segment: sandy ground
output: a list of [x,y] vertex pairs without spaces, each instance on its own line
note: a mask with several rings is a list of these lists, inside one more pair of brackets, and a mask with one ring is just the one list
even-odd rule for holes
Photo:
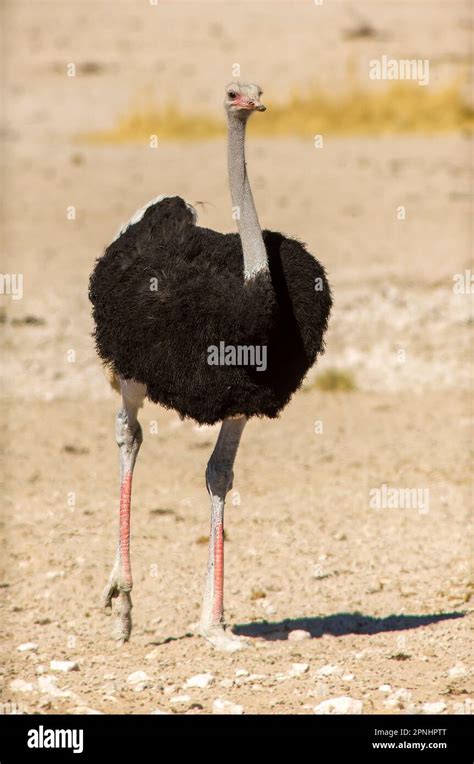
[[[241,52],[244,69],[256,71],[271,104],[276,80],[285,92],[295,84],[313,81],[315,72],[332,72],[331,86],[343,81],[351,55],[360,67],[375,51],[434,57],[439,82],[464,66],[468,3],[432,3],[426,15],[421,4],[359,3],[356,8],[380,30],[380,38],[348,40],[344,31],[356,22],[344,2],[315,29],[313,9],[264,3],[250,7],[194,4],[160,7],[160,21],[136,13],[128,3],[65,4],[7,3],[7,123],[3,151],[7,189],[4,205],[2,272],[24,275],[23,299],[1,294],[3,463],[2,488],[2,702],[28,712],[68,713],[87,708],[105,712],[210,712],[217,697],[242,705],[246,713],[310,713],[320,701],[346,695],[362,702],[364,713],[424,712],[423,704],[439,713],[473,713],[474,691],[467,631],[472,622],[470,449],[473,422],[470,293],[454,294],[453,277],[469,269],[469,142],[465,135],[328,139],[321,151],[301,140],[251,140],[247,158],[263,225],[299,236],[327,266],[336,301],[320,370],[336,367],[352,374],[357,388],[353,393],[321,393],[314,385],[315,371],[278,421],[251,421],[244,435],[227,512],[226,571],[227,619],[246,645],[240,653],[222,655],[188,632],[199,616],[209,518],[203,472],[218,430],[181,422],[175,414],[147,405],[141,415],[145,439],[136,470],[133,513],[134,629],[131,643],[119,649],[109,640],[110,622],[97,605],[113,560],[116,535],[118,455],[114,440],[115,401],[94,354],[86,284],[94,259],[133,211],[158,193],[178,193],[199,204],[201,224],[231,231],[223,141],[164,145],[154,154],[140,146],[96,148],[76,142],[75,133],[112,124],[144,80],[156,78],[164,94],[176,90],[184,102],[193,93],[217,110],[230,64]],[[371,508],[371,491],[383,485],[419,490],[428,500],[416,508]],[[99,71],[76,79],[74,94],[60,67],[75,60],[100,62]],[[75,660],[79,669],[63,675],[50,670],[50,660]],[[188,678],[207,671],[214,677],[207,688],[186,688]],[[135,671],[146,671],[148,686],[137,692],[126,679]],[[250,29],[263,45],[243,44]],[[406,206],[406,220],[397,220],[398,206]],[[298,642],[291,631],[306,631],[308,637]],[[30,641],[36,648],[18,652],[18,646]],[[76,220],[66,218],[69,206],[76,207]],[[278,33],[286,45],[270,45]]]
[[[110,621],[96,606],[112,562],[115,542],[117,453],[111,442],[112,408],[99,403],[58,402],[30,407],[18,403],[9,408],[10,486],[15,488],[5,504],[9,533],[9,565],[5,574],[7,679],[19,678],[33,685],[33,692],[5,694],[26,709],[68,712],[84,705],[107,712],[141,712],[159,709],[210,712],[217,696],[242,705],[246,712],[309,712],[319,701],[344,694],[362,700],[365,712],[420,711],[423,703],[441,701],[451,713],[472,702],[468,641],[469,595],[467,520],[469,507],[467,397],[452,393],[448,407],[444,394],[422,396],[355,393],[346,397],[310,392],[299,394],[278,422],[251,422],[244,436],[227,513],[227,619],[245,639],[245,649],[232,655],[217,653],[195,636],[155,646],[155,642],[183,636],[198,618],[205,563],[208,510],[202,472],[216,432],[178,421],[172,413],[159,414],[158,434],[149,434],[136,470],[133,540],[135,627],[131,643],[119,649],[109,639]],[[385,481],[390,485],[429,487],[429,509],[369,509],[368,489]],[[57,698],[37,681],[48,674],[50,659],[78,661],[79,670],[58,677],[57,686],[73,695]],[[188,678],[208,671],[216,680],[208,689],[182,689]],[[139,669],[150,677],[150,687],[140,692],[132,690],[126,678]],[[154,430],[157,408],[149,406],[141,414],[145,433]],[[299,642],[288,637],[291,630],[307,630],[312,637]],[[25,642],[36,642],[39,651],[20,653],[14,648]],[[307,664],[304,675],[292,677],[293,664]],[[314,434],[314,421],[323,420],[324,434]],[[27,430],[30,449],[20,435]],[[240,668],[249,675],[235,676]]]

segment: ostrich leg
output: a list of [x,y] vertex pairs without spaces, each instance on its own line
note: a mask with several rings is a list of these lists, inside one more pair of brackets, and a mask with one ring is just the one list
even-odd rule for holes
[[118,411],[116,419],[116,438],[120,451],[120,501],[119,524],[119,541],[115,561],[108,584],[103,593],[104,608],[112,610],[112,600],[116,599],[114,610],[115,620],[113,634],[114,638],[121,643],[128,641],[132,629],[131,612],[132,605],[130,593],[133,587],[130,558],[130,513],[132,478],[135,463],[142,440],[142,430],[137,418],[137,412],[143,401],[146,392],[144,386],[129,380],[120,380],[123,407]]
[[216,445],[208,463],[206,473],[206,481],[211,503],[211,529],[209,542],[208,563],[200,628],[200,633],[217,648],[230,651],[240,649],[243,645],[238,638],[226,634],[223,603],[224,547],[224,507],[226,494],[232,488],[233,476],[233,467],[242,432],[246,422],[246,416],[232,417],[223,421]]

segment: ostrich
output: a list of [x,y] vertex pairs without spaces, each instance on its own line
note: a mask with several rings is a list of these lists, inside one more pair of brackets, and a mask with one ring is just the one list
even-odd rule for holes
[[145,397],[201,424],[223,423],[205,473],[211,513],[208,561],[199,633],[219,649],[232,650],[241,647],[238,638],[226,631],[223,602],[224,544],[224,507],[226,495],[232,487],[234,462],[244,426],[250,417],[277,417],[324,348],[324,337],[332,301],[324,267],[296,240],[260,227],[247,173],[244,148],[247,120],[254,111],[265,111],[258,85],[231,83],[226,89],[224,105],[228,122],[228,169],[232,202],[239,233],[224,234],[198,226],[195,209],[179,197],[158,197],[136,213],[96,262],[88,290],[93,307],[97,352],[110,372],[123,401],[116,418],[116,438],[120,451],[120,482],[119,541],[114,565],[103,598],[104,606],[115,611],[114,637],[122,643],[129,639],[131,631],[130,505],[133,469],[142,441],[142,432],[137,415]]

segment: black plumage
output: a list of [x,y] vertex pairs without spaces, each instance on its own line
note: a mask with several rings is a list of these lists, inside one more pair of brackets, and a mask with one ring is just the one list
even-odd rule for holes
[[[263,272],[244,282],[242,249],[239,234],[224,234],[194,225],[193,213],[180,197],[164,198],[149,207],[140,221],[132,225],[111,244],[97,261],[90,282],[89,296],[93,304],[96,346],[100,357],[125,379],[133,379],[146,385],[148,398],[200,423],[212,424],[232,415],[276,417],[300,385],[306,373],[324,349],[324,341],[332,300],[324,268],[299,242],[276,232],[262,231],[269,262],[269,272]],[[209,348],[223,342],[228,346],[266,346],[267,369],[263,371],[248,365],[209,365]]]

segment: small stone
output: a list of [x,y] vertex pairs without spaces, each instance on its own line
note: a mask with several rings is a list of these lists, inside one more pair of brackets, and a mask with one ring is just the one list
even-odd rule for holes
[[50,660],[50,669],[56,671],[68,672],[70,671],[79,670],[79,666],[77,662],[71,661],[64,661]]
[[362,714],[363,703],[359,700],[346,696],[342,696],[326,700],[314,707],[314,713],[322,715],[329,714]]
[[157,647],[155,648],[145,655],[145,660],[150,661],[156,660],[159,657],[160,649]]
[[242,715],[244,711],[243,705],[239,705],[224,699],[218,698],[214,701],[212,709],[212,713],[218,715],[223,715],[227,714],[234,715]]
[[147,681],[149,678],[145,671],[138,670],[138,671],[131,673],[127,678],[127,682],[133,684],[137,682]]
[[349,682],[353,680],[354,678],[354,674],[350,673],[348,673],[344,675],[343,674],[342,679],[345,681]]
[[249,672],[247,670],[240,668],[242,669],[236,669],[235,672],[235,676],[238,677],[249,676]]
[[446,710],[447,706],[445,702],[441,701],[436,701],[434,702],[426,702],[422,705],[422,709],[423,713],[430,714],[440,714]]
[[226,689],[230,689],[234,684],[234,683],[232,679],[225,679],[219,682],[219,686]]
[[250,674],[247,679],[246,681],[251,682],[256,682],[264,680],[267,678],[267,674]]
[[149,676],[143,671],[139,670],[130,674],[127,678],[127,682],[131,685],[133,690],[136,692],[140,692],[150,686],[151,680]]
[[305,630],[291,630],[288,635],[288,640],[293,641],[301,641],[312,638],[310,632]]
[[62,690],[56,686],[56,678],[51,675],[45,675],[38,678],[38,686],[41,692],[49,695],[52,697],[70,697],[68,698],[76,697],[74,693],[70,690]]
[[169,715],[169,713],[170,712],[159,709],[156,709],[152,711],[149,713],[152,715]]
[[65,575],[64,571],[48,571],[45,575],[46,579],[53,580],[57,578],[62,577]]
[[382,684],[378,689],[378,691],[383,693],[387,693],[391,692],[391,688],[392,689],[390,684]]
[[203,673],[190,677],[186,682],[186,687],[191,688],[199,688],[203,689],[206,688],[214,682],[214,676],[209,673]]
[[404,688],[400,688],[393,693],[384,701],[384,705],[389,708],[402,708],[404,704],[408,703],[411,700],[412,694],[411,692]]
[[169,702],[173,704],[186,703],[190,702],[191,700],[191,696],[187,695],[181,695],[177,696],[171,697]]
[[465,667],[461,664],[456,664],[454,667],[450,668],[448,672],[448,676],[451,678],[457,678],[466,676],[468,673]]
[[322,667],[317,671],[317,675],[322,676],[328,676],[333,674],[337,674],[341,672],[341,669],[336,665],[327,664]]
[[20,644],[17,648],[18,651],[23,652],[29,652],[27,651],[36,652],[38,649],[38,644],[33,642],[25,642],[27,643]]
[[309,671],[309,665],[304,663],[294,663],[288,673],[292,677],[302,676]]
[[32,684],[21,679],[15,679],[10,682],[10,689],[14,692],[32,692],[34,688]]

